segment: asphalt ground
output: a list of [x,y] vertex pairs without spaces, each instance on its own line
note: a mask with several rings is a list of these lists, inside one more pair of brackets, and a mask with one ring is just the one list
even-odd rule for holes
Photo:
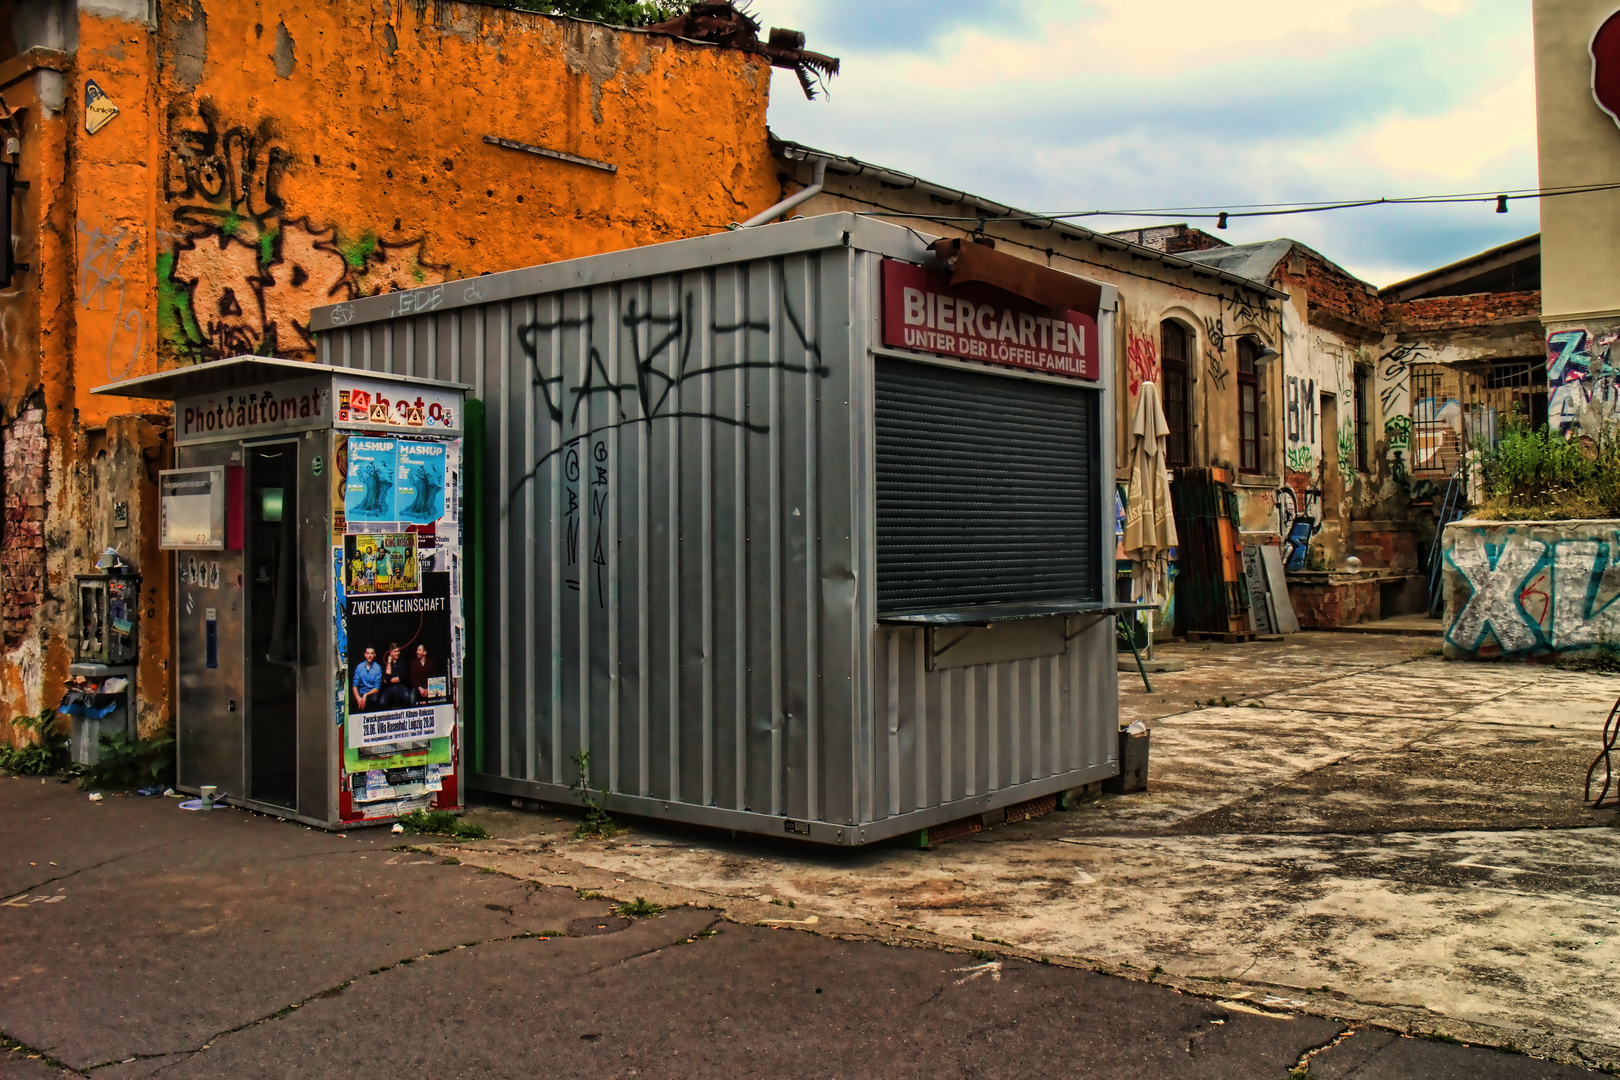
[[1311,1078],[1538,1078],[1594,1075],[1570,1066],[1230,1001],[1066,965],[962,948],[750,924],[713,909],[681,905],[641,920],[611,916],[609,901],[398,847],[402,838],[374,829],[334,835],[237,810],[188,814],[173,801],[115,794],[93,803],[75,785],[0,777],[0,1077],[210,1078],[367,1076],[814,1077],[824,1076],[1284,1078],[1305,1062]]

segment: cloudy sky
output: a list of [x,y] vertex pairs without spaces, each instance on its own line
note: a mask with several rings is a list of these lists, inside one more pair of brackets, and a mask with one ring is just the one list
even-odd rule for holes
[[[765,24],[805,30],[809,47],[843,59],[829,98],[806,102],[791,72],[775,72],[769,122],[778,135],[887,166],[1027,209],[1045,212],[1245,204],[1534,188],[1536,181],[1533,57],[1529,0],[755,0],[754,10]],[[1497,216],[1489,203],[1446,207],[1381,207],[1279,218],[1236,220],[1222,236],[1236,243],[1289,235],[1379,286],[1533,232],[1539,227],[1532,200]],[[1080,223],[1115,230],[1151,222],[1101,217]]]

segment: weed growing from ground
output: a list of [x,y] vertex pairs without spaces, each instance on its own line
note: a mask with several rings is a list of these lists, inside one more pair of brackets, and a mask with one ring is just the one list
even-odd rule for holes
[[619,831],[604,807],[607,791],[602,788],[593,793],[589,774],[590,751],[582,748],[571,757],[578,769],[578,778],[569,786],[580,799],[585,815],[574,831],[574,838],[598,837],[607,838]]
[[643,897],[637,896],[634,901],[620,904],[614,908],[615,913],[622,917],[629,918],[645,918],[660,914],[663,910],[662,906],[648,901]]
[[142,739],[121,732],[101,736],[97,763],[84,769],[80,781],[82,787],[132,787],[164,782],[172,775],[175,740],[166,735],[153,739]]
[[406,833],[441,835],[463,840],[476,840],[488,838],[488,832],[481,826],[464,822],[452,812],[445,810],[417,810],[398,818]]

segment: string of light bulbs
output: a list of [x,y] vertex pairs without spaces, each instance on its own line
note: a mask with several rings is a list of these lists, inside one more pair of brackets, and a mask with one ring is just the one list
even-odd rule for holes
[[1231,218],[1283,216],[1386,205],[1437,205],[1495,202],[1495,213],[1507,213],[1510,200],[1543,199],[1571,195],[1620,190],[1620,182],[1533,189],[1511,189],[1437,195],[1385,197],[1330,201],[1303,201],[1280,203],[1232,204],[1111,210],[1096,210],[994,215],[952,216],[924,213],[897,213],[886,211],[865,211],[866,216],[917,218],[937,221],[1014,222],[1058,221],[1098,217],[1172,218],[1215,221],[1218,229],[1226,229]]

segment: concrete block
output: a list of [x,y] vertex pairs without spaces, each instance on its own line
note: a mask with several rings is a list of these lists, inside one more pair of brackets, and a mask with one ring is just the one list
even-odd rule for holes
[[1120,775],[1103,782],[1103,791],[1110,794],[1127,794],[1147,790],[1149,769],[1150,731],[1134,734],[1121,731],[1119,735],[1119,757],[1121,769]]

